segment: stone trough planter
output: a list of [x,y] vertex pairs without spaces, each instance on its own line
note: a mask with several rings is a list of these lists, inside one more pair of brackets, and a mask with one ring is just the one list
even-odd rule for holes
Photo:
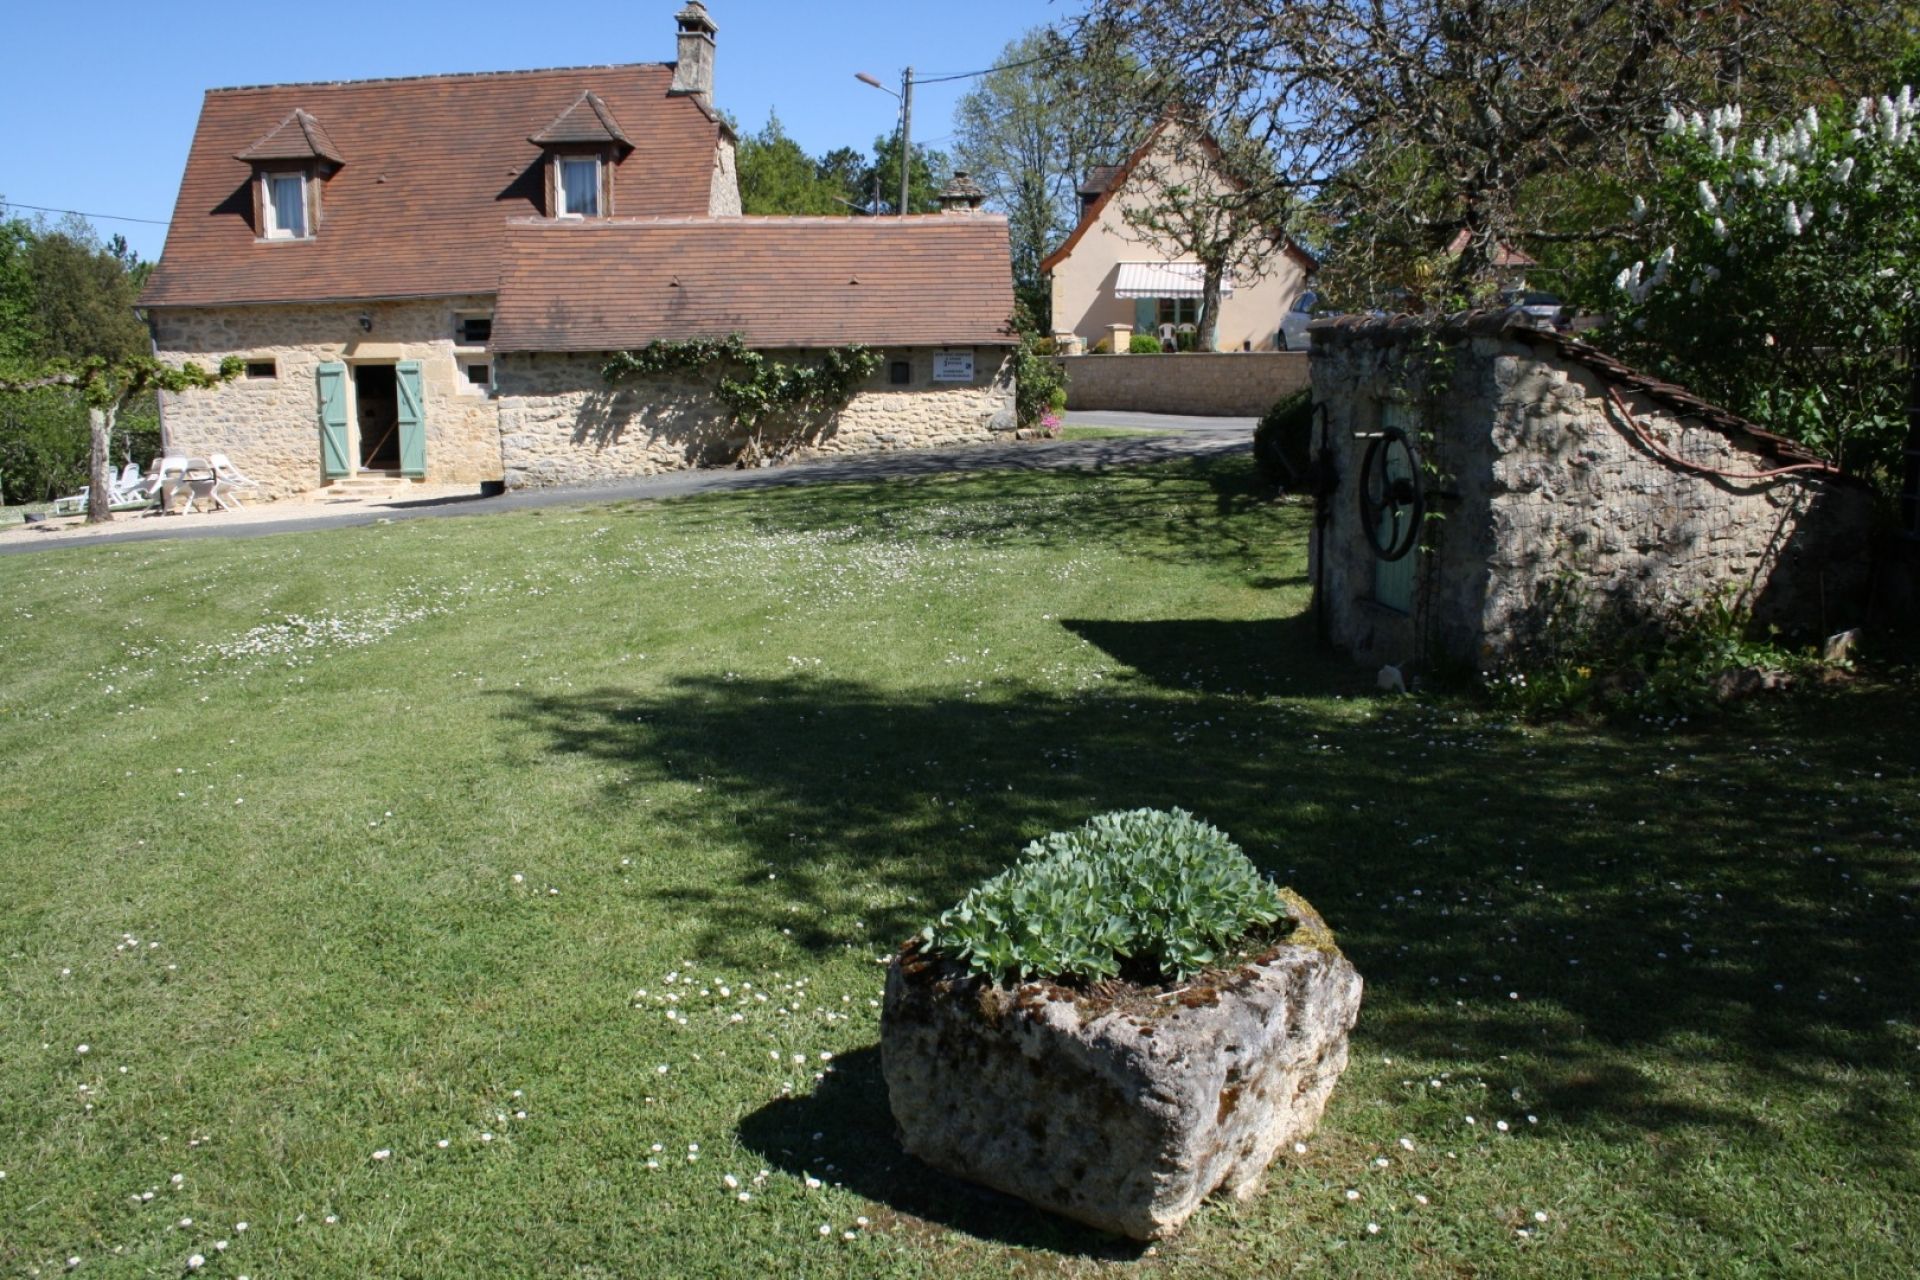
[[1313,1131],[1348,1057],[1348,1036],[1358,1014],[1363,982],[1310,905],[1288,893],[1295,928],[1284,944],[1206,985],[1097,1001],[1044,982],[1009,987],[974,976],[911,943],[890,963],[880,1042],[891,1106],[909,1152],[939,1170],[997,1189],[1091,1226],[1140,1240],[1169,1237],[1217,1189],[1247,1199],[1279,1150]]

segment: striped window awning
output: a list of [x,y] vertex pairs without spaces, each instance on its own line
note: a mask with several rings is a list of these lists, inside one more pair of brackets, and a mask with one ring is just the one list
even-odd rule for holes
[[[1203,292],[1204,272],[1201,264],[1188,262],[1140,262],[1122,261],[1119,266],[1116,296],[1121,299],[1162,298],[1199,298]],[[1233,288],[1230,274],[1222,279],[1221,296],[1231,296]]]

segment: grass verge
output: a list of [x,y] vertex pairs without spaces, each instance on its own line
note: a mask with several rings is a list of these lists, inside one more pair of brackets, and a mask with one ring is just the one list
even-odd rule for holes
[[[1123,1263],[1138,1275],[1605,1276],[1905,1274],[1916,1225],[1915,878],[1920,800],[1910,672],[1665,736],[1509,725],[1452,704],[1375,700],[1369,674],[1315,653],[1306,606],[1307,507],[1260,501],[1244,459],[1082,475],[1037,473],[805,488],[259,538],[76,548],[0,559],[0,818],[8,892],[0,903],[0,1270],[175,1275],[198,1253],[212,1276],[1093,1275]],[[930,1175],[897,1149],[874,1052],[881,956],[1038,834],[1136,805],[1181,806],[1218,825],[1321,909],[1370,985],[1349,1067],[1319,1137],[1275,1166],[1265,1196],[1205,1210],[1180,1240],[1147,1254]]]

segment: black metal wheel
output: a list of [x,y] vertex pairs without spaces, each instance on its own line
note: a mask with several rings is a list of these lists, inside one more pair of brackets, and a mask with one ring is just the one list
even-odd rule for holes
[[1370,546],[1381,560],[1391,562],[1405,558],[1417,544],[1424,515],[1425,498],[1419,480],[1420,459],[1414,441],[1403,429],[1387,426],[1371,439],[1363,459],[1358,489],[1361,524]]

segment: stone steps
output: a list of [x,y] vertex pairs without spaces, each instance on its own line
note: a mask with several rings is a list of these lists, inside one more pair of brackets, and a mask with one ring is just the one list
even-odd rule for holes
[[402,496],[414,487],[417,481],[397,474],[363,472],[357,475],[327,482],[314,495],[325,501],[380,501]]

